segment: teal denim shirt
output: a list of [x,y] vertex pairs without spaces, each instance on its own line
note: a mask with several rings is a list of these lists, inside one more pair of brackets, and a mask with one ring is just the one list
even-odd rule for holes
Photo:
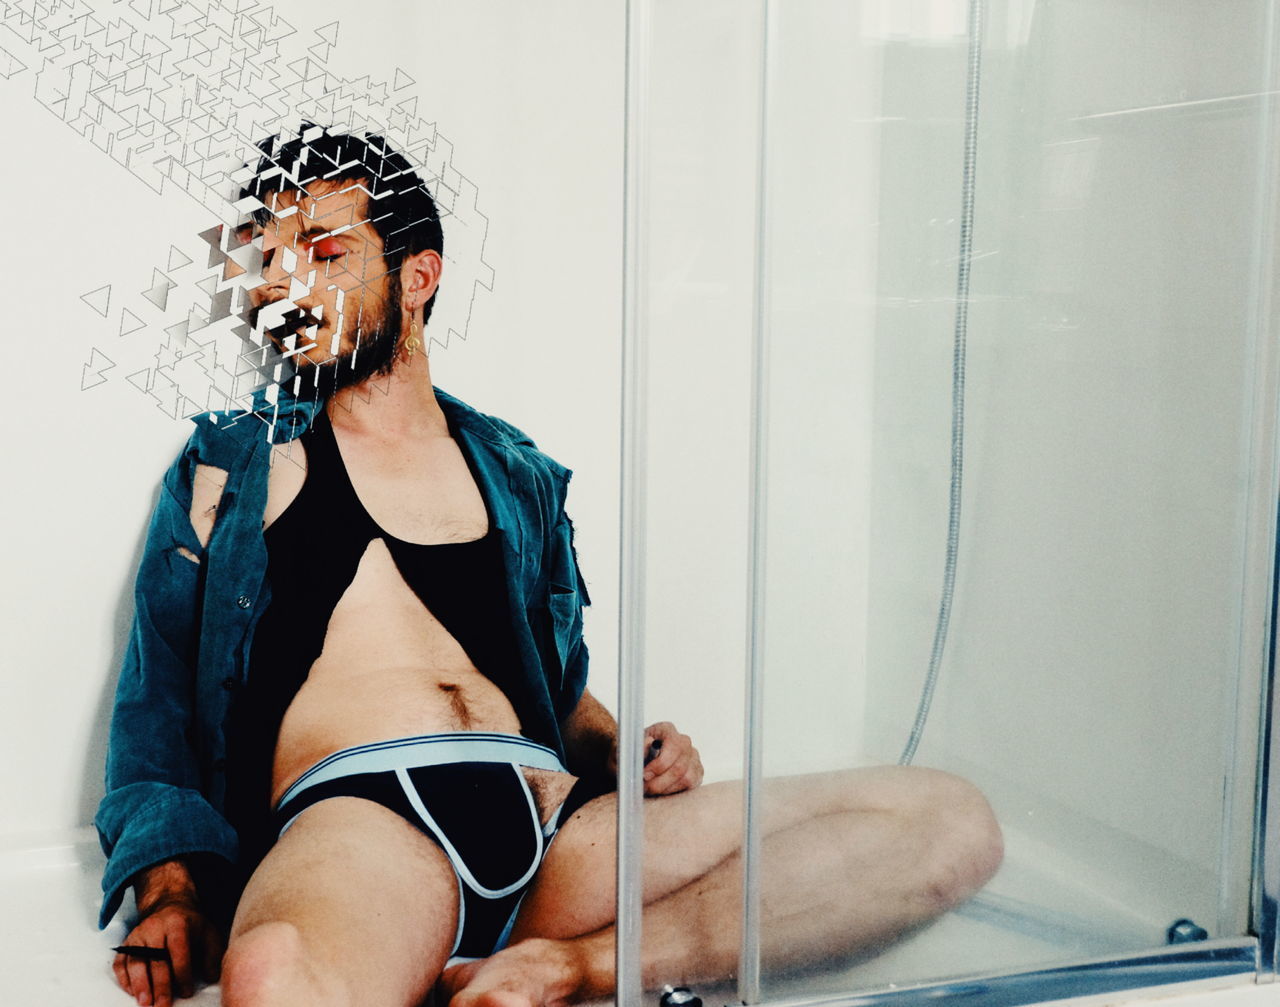
[[[262,525],[272,442],[289,441],[307,429],[315,404],[286,402],[267,411],[261,398],[257,412],[202,413],[183,452],[165,474],[135,584],[135,618],[115,697],[106,765],[106,792],[94,817],[106,861],[100,928],[114,917],[131,877],[144,868],[184,854],[212,854],[234,863],[239,852],[236,833],[223,815],[226,740],[222,731],[233,695],[245,678],[254,627],[270,601]],[[564,501],[571,472],[541,452],[523,432],[436,389],[436,396],[464,455],[468,458],[502,539],[513,625],[524,673],[536,698],[533,709],[518,710],[525,733],[552,741],[564,760],[559,724],[575,709],[586,683],[588,656],[582,637],[582,606],[591,603],[577,563]],[[209,543],[202,547],[189,520],[196,464],[212,465],[228,473]]]

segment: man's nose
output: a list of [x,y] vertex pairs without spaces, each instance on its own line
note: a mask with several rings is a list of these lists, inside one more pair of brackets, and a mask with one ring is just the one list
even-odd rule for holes
[[262,303],[289,297],[293,279],[305,283],[310,275],[311,267],[304,256],[300,256],[282,240],[268,232],[262,235],[263,246],[262,283],[253,290],[254,299]]

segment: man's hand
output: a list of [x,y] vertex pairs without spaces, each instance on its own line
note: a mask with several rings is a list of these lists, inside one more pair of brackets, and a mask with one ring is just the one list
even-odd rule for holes
[[200,910],[189,873],[181,862],[173,861],[152,868],[140,875],[137,885],[140,920],[125,940],[124,945],[157,948],[167,952],[168,960],[149,960],[119,952],[112,964],[120,987],[136,998],[141,1007],[169,1007],[176,998],[193,996],[197,977],[216,982],[224,947],[222,939]]
[[681,733],[669,722],[659,722],[647,728],[644,740],[645,753],[654,753],[644,766],[644,792],[646,796],[657,796],[675,793],[695,788],[702,782],[704,772],[700,757],[689,736]]

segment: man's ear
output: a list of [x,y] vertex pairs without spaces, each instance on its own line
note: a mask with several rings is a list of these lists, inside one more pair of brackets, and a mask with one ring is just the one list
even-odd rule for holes
[[422,307],[435,293],[438,287],[443,265],[441,254],[435,250],[427,249],[405,258],[401,268],[401,287],[406,308],[411,311],[415,311]]

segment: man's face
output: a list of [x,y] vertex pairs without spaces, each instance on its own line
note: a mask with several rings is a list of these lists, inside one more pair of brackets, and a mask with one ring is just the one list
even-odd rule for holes
[[401,332],[400,287],[398,275],[387,273],[382,240],[367,219],[367,195],[352,182],[308,182],[307,192],[289,191],[268,194],[264,200],[273,215],[264,228],[256,225],[240,229],[241,240],[261,241],[263,253],[262,283],[249,292],[251,326],[296,365],[305,385],[314,385],[325,395],[370,376],[390,372]]

